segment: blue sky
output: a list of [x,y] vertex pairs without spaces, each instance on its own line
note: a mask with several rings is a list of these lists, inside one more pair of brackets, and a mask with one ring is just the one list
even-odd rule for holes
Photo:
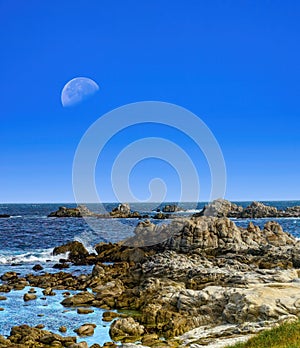
[[[1,44],[0,63],[1,88],[0,135],[1,156],[0,163],[0,202],[73,202],[72,179],[72,164],[77,145],[87,128],[103,114],[124,104],[147,100],[165,101],[182,106],[196,114],[208,125],[221,146],[227,167],[227,198],[233,200],[269,200],[300,199],[299,171],[300,79],[300,3],[296,1],[215,1],[188,0],[116,1],[0,0],[0,40]],[[149,136],[166,136],[189,152],[199,171],[203,188],[202,200],[206,200],[210,182],[207,166],[192,144],[182,136],[171,130],[153,126],[152,128],[129,129],[127,134],[116,136],[106,148],[106,159],[97,164],[96,181],[104,201],[115,200],[109,184],[110,167],[113,155],[128,141]],[[147,196],[147,186],[152,177],[162,177],[169,186],[167,199],[177,199],[179,179],[167,163],[149,159],[135,168],[130,179],[133,190],[141,199]],[[89,77],[100,85],[99,93],[75,107],[63,108],[60,101],[60,94],[65,83],[77,76]]]

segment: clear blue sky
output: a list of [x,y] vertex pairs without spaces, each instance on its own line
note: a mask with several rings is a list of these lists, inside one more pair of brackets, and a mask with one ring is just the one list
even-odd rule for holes
[[[72,162],[77,145],[86,129],[101,115],[123,104],[146,100],[159,100],[181,105],[201,117],[214,133],[222,149],[226,163],[228,179],[226,198],[234,200],[271,199],[300,199],[299,173],[300,127],[300,1],[250,1],[154,0],[150,1],[54,0],[0,0],[0,69],[1,83],[0,144],[1,148],[0,169],[0,202],[56,202],[73,201],[72,182]],[[76,76],[90,77],[99,84],[100,90],[94,97],[72,108],[63,108],[60,102],[60,94],[65,83]],[[165,163],[152,164],[150,159],[137,167],[131,180],[137,193],[143,194],[149,178],[161,175],[175,187],[179,179]],[[103,173],[98,175],[97,182],[104,191],[105,201],[114,199],[108,186],[109,159]],[[121,136],[106,152],[111,155],[121,148],[125,138]],[[184,138],[171,131],[169,138],[183,146]],[[164,133],[163,129],[148,129],[151,136]],[[204,186],[209,182],[207,170],[202,170]],[[138,131],[131,131],[127,139],[134,139]],[[177,198],[170,193],[169,199]]]

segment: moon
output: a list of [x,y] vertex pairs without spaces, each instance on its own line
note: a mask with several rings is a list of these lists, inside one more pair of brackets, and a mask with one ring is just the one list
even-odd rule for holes
[[61,100],[63,107],[67,107],[75,105],[85,100],[95,94],[99,89],[99,87],[97,83],[91,79],[86,77],[76,77],[66,83],[62,90],[61,95]]

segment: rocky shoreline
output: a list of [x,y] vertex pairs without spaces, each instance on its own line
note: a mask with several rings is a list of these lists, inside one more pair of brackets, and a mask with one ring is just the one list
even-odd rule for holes
[[[297,320],[300,315],[300,242],[292,236],[284,232],[277,222],[268,221],[262,230],[251,222],[247,228],[237,227],[235,223],[226,217],[206,216],[207,212],[218,206],[217,214],[227,215],[241,210],[223,201],[220,208],[218,203],[203,209],[201,216],[173,219],[168,225],[156,225],[146,220],[139,222],[135,230],[135,236],[118,243],[101,243],[95,246],[96,253],[90,254],[80,242],[72,242],[54,249],[53,253],[57,255],[68,253],[68,259],[61,259],[59,264],[94,265],[91,274],[77,276],[61,271],[57,273],[31,274],[21,277],[16,272],[7,272],[1,276],[0,292],[5,294],[13,290],[20,290],[28,286],[33,288],[32,292],[24,295],[24,301],[35,301],[34,287],[43,288],[43,296],[55,296],[55,290],[65,290],[65,298],[61,303],[65,308],[73,307],[87,314],[95,308],[104,308],[106,321],[113,321],[110,327],[110,335],[113,341],[104,345],[114,347],[117,341],[128,347],[222,347],[230,343],[246,339],[257,332],[284,322]],[[9,337],[0,337],[0,347],[87,347],[86,343],[76,343],[76,338],[68,338],[47,332],[41,328],[13,327]],[[85,327],[77,330],[77,335],[93,333],[93,323],[86,323]],[[77,290],[73,296],[67,290]],[[36,272],[40,269],[36,264]],[[96,343],[93,348],[100,347]]]

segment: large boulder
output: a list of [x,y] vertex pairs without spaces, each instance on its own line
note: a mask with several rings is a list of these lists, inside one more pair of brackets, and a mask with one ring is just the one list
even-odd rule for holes
[[73,241],[54,248],[53,251],[53,255],[56,255],[69,253],[68,255],[68,259],[73,262],[78,263],[83,263],[87,256],[89,256],[89,253],[82,243],[77,241]]
[[141,325],[137,322],[131,317],[126,318],[118,319],[111,324],[110,331],[110,335],[114,340],[118,340],[126,338],[127,342],[131,337],[132,341],[136,341],[144,332],[144,326]]
[[96,325],[94,324],[87,323],[82,325],[78,328],[74,330],[79,336],[92,336],[94,334],[94,330],[96,327]]
[[136,248],[127,246],[122,243],[105,243],[101,242],[94,247],[98,255],[97,259],[102,262],[106,261],[111,262],[115,262],[124,261],[137,263],[142,261],[145,256],[145,252],[140,248]]
[[61,303],[62,305],[67,306],[78,306],[91,304],[95,299],[95,296],[91,293],[87,291],[83,291],[85,292],[81,292],[75,295],[64,299]]

